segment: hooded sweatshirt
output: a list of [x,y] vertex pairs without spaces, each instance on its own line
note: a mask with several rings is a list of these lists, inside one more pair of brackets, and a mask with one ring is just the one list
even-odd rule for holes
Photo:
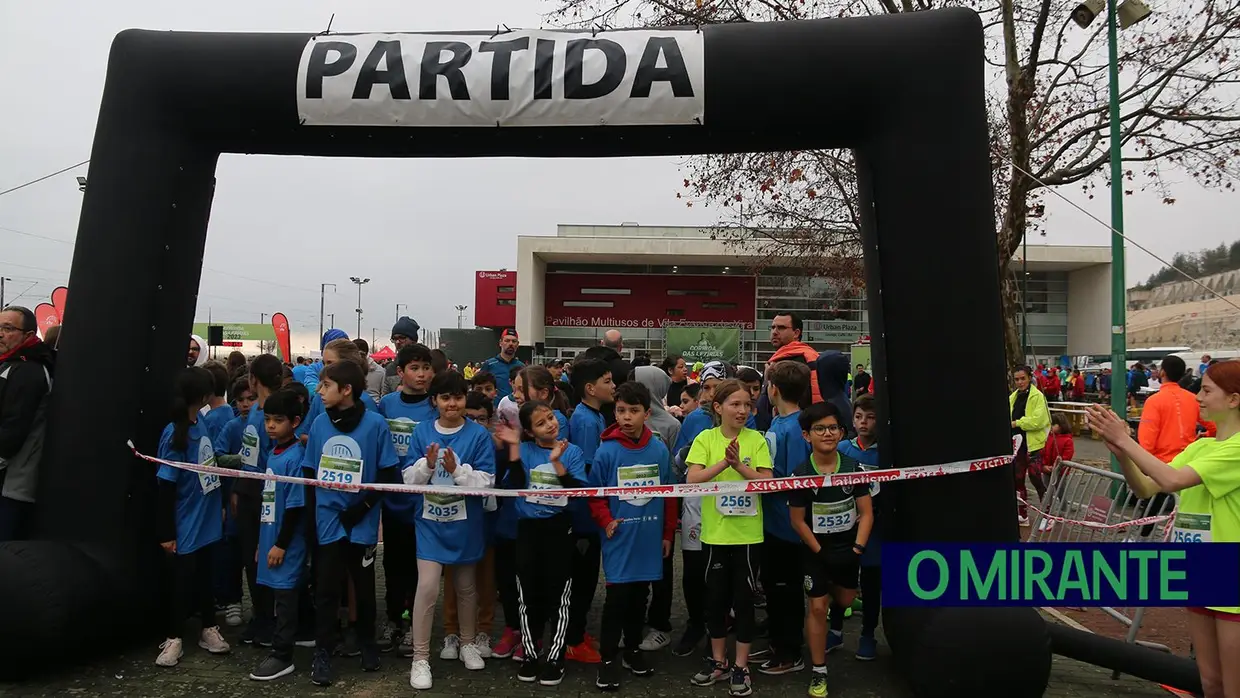
[[[602,544],[603,571],[608,584],[655,581],[662,578],[663,563],[662,542],[672,541],[676,532],[678,506],[675,498],[657,498],[624,495],[588,500],[591,516],[604,532],[600,537]],[[604,431],[589,474],[589,484],[599,487],[630,486],[656,486],[673,483],[668,449],[660,439],[654,439],[650,427],[644,427],[640,439],[634,440],[623,433],[616,424]],[[615,521],[620,521],[613,535],[609,538],[604,531]]]
[[646,424],[662,439],[670,452],[677,442],[677,438],[681,427],[680,421],[667,412],[665,405],[668,390],[671,384],[670,379],[662,369],[654,366],[641,366],[634,369],[636,381],[645,386],[651,392],[651,412]]
[[208,345],[199,335],[191,335],[191,339],[197,343],[200,349],[199,353],[194,366],[203,366],[208,360]]
[[850,365],[848,357],[837,351],[829,351],[820,355],[815,364],[811,364],[811,369],[816,369],[817,386],[822,400],[833,404],[839,409],[849,439],[853,436],[851,403],[846,388]]
[[47,412],[54,375],[55,354],[49,345],[34,336],[0,358],[0,470],[6,473],[1,494],[8,499],[26,502],[35,502],[39,468],[42,456]]

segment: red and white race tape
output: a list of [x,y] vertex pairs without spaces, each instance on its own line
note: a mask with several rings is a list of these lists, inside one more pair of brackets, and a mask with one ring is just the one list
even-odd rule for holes
[[1094,521],[1071,519],[1050,514],[1027,502],[1017,495],[1018,502],[1041,515],[1045,519],[1060,523],[1075,525],[1102,530],[1111,530],[1148,525],[1175,520],[1176,510],[1164,515],[1147,516],[1142,518],[1112,523],[1102,523]]
[[[604,497],[626,495],[637,495],[654,498],[711,496],[720,494],[769,493],[815,488],[895,482],[988,470],[1006,465],[1012,461],[1013,454],[974,460],[924,466],[806,477],[792,477],[751,480],[623,487],[594,487],[554,489],[555,496],[574,497]],[[283,482],[352,492],[366,490],[406,494],[443,494],[460,496],[543,497],[549,495],[546,489],[508,489],[378,483],[345,484],[300,477],[261,473],[166,460],[140,453],[130,440],[127,444],[136,456],[146,461],[198,473],[246,479]],[[1020,437],[1014,437],[1014,452],[1019,449]]]

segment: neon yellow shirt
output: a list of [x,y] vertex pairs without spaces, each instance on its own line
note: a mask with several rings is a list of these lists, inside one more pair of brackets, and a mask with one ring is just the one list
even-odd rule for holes
[[[761,543],[764,537],[761,496],[756,493],[734,495],[718,495],[702,497],[702,518],[701,541],[711,545],[741,545]],[[717,427],[700,433],[695,439],[685,460],[689,463],[710,467],[724,459],[726,450],[731,440],[724,436],[720,428]],[[756,469],[772,469],[772,462],[766,440],[760,432],[745,427],[737,437],[740,462]],[[717,482],[745,480],[734,468],[726,468],[710,481]]]
[[[1240,434],[1223,441],[1210,438],[1196,440],[1170,462],[1170,466],[1178,469],[1189,465],[1202,480],[1202,484],[1181,491],[1172,542],[1205,542],[1240,543]],[[1240,614],[1240,607],[1211,607],[1211,610]]]

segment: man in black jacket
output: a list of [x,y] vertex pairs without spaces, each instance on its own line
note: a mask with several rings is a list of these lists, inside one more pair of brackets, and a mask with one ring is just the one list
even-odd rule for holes
[[39,463],[41,459],[47,399],[51,389],[54,358],[53,350],[38,338],[35,316],[28,308],[12,306],[0,311],[0,542],[19,539],[30,507],[35,500]]

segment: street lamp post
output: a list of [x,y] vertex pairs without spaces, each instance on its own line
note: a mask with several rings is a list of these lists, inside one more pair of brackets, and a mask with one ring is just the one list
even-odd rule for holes
[[324,332],[324,327],[323,322],[325,307],[325,290],[327,286],[332,286],[334,292],[336,289],[336,284],[322,283],[321,287],[319,327],[319,332],[320,342]]
[[[1152,13],[1143,0],[1087,0],[1074,10],[1072,18],[1081,27],[1087,27],[1101,10],[1106,12],[1108,48],[1110,171],[1112,268],[1111,273],[1111,347],[1112,389],[1111,406],[1114,412],[1122,418],[1127,418],[1126,359],[1126,297],[1123,210],[1123,178],[1117,34],[1117,25],[1126,28],[1146,18]],[[1112,453],[1111,468],[1118,472],[1120,467],[1117,458]]]
[[458,313],[458,329],[463,329],[463,325],[465,316],[465,312],[469,306],[465,305],[456,305],[454,306]]
[[363,313],[362,304],[362,287],[365,283],[369,283],[371,279],[369,278],[350,277],[350,281],[356,284],[358,288],[358,302],[356,311],[357,315],[357,332],[356,337],[360,337]]
[[396,320],[399,321],[401,314],[401,308],[403,307],[407,309],[409,304],[401,303],[396,303]]

